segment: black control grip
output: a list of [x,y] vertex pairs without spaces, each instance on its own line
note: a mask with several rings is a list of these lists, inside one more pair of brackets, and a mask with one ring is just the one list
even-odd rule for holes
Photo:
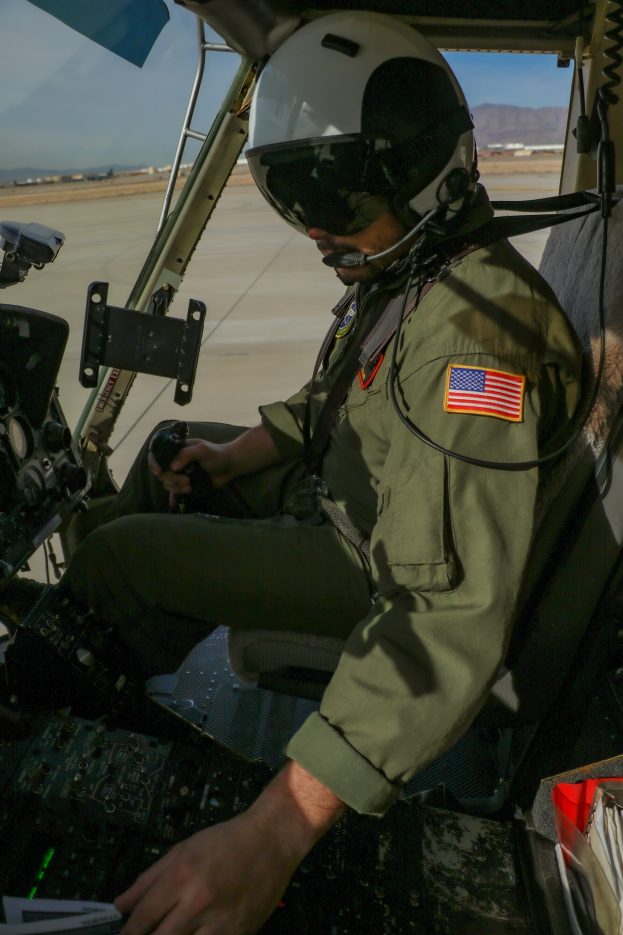
[[168,470],[177,453],[185,446],[185,442],[188,437],[189,431],[187,423],[179,421],[156,432],[152,438],[150,445],[150,451],[162,470]]
[[[189,428],[186,422],[179,421],[156,432],[152,438],[150,445],[150,451],[162,470],[169,470],[171,463],[180,450],[184,447],[189,434]],[[177,498],[180,505],[184,511],[194,512],[207,509],[214,493],[214,488],[209,476],[197,463],[191,463],[184,468],[182,472],[189,476],[192,488],[191,493]]]

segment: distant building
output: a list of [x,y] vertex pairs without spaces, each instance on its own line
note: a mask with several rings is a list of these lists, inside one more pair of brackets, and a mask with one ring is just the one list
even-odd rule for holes
[[514,155],[527,155],[536,152],[562,153],[564,149],[564,144],[560,143],[530,144],[518,143],[491,143],[486,145],[482,151],[486,152],[490,154],[497,153],[497,154],[510,153]]

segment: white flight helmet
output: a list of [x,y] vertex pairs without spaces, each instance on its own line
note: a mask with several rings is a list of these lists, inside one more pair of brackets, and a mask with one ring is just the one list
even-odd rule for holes
[[313,226],[341,235],[362,229],[390,207],[408,229],[431,210],[446,204],[448,217],[460,210],[476,179],[473,127],[461,88],[441,54],[412,27],[387,15],[360,11],[343,11],[312,20],[284,41],[261,71],[251,109],[248,160],[253,177],[265,197],[288,222],[304,232]]

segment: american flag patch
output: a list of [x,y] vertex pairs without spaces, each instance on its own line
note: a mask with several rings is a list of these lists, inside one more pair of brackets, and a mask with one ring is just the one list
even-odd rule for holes
[[480,414],[517,422],[522,421],[525,384],[525,376],[495,370],[464,365],[449,364],[447,373],[444,401],[444,410],[448,412]]

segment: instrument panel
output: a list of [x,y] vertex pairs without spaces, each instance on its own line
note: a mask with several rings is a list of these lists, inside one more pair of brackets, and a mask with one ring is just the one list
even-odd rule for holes
[[55,385],[68,334],[68,325],[64,320],[40,311],[9,305],[0,305],[0,590],[38,548],[61,524],[65,516],[81,506],[89,487],[89,478],[62,411]]

